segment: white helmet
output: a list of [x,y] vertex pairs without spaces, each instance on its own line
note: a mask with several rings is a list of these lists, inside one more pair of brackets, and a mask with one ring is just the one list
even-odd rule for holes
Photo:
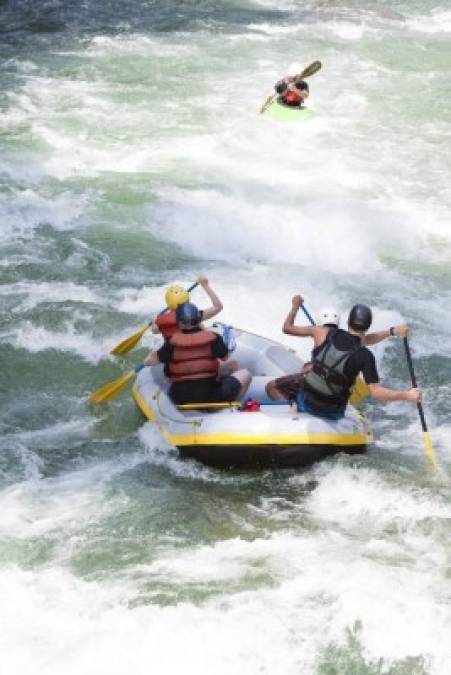
[[322,308],[319,313],[319,319],[318,321],[319,325],[330,325],[338,327],[339,325],[339,316],[337,311],[333,308]]

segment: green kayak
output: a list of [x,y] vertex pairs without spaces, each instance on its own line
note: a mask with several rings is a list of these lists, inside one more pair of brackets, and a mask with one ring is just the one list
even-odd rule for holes
[[312,117],[315,113],[311,108],[305,107],[300,108],[298,107],[288,106],[282,103],[278,100],[275,100],[265,112],[274,119],[287,120],[307,119]]

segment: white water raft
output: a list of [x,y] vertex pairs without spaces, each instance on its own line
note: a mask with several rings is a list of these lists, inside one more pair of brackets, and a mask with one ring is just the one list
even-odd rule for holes
[[[235,328],[231,331],[237,344],[232,358],[239,361],[240,367],[247,368],[253,373],[253,381],[244,399],[251,398],[260,402],[260,410],[256,412],[241,411],[235,404],[212,411],[179,407],[173,403],[167,394],[169,383],[163,374],[162,366],[144,368],[139,372],[132,392],[136,403],[147,419],[156,423],[165,440],[180,450],[181,454],[214,466],[230,467],[259,466],[292,466],[307,465],[341,451],[360,454],[372,440],[372,436],[362,415],[353,405],[348,405],[344,417],[335,421],[303,413],[293,418],[288,405],[272,405],[265,394],[265,385],[270,379],[301,371],[303,363],[294,353],[281,344],[260,336]],[[224,328],[223,324],[215,324],[214,329],[222,334]]]

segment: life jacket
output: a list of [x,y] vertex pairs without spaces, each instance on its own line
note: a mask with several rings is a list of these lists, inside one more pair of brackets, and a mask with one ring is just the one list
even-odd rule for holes
[[293,106],[297,105],[301,105],[303,101],[303,98],[299,91],[295,90],[289,90],[286,94],[282,96],[282,99],[285,104]]
[[335,345],[334,339],[340,329],[331,329],[328,333],[326,339],[312,358],[311,370],[305,374],[304,383],[305,398],[307,403],[324,410],[332,411],[347,404],[355,378],[351,378],[344,374],[345,367],[350,357],[362,347],[355,345],[350,345],[349,349],[343,350],[338,349]]
[[176,320],[175,310],[173,310],[163,314],[157,318],[155,322],[164,338],[167,339],[171,338],[174,334],[180,331],[180,328]]
[[206,378],[216,378],[219,368],[219,361],[213,356],[211,346],[218,336],[210,331],[202,331],[191,333],[185,333],[179,332],[175,334],[170,338],[169,342],[172,347],[171,359],[168,365],[168,375],[172,382],[177,382],[185,380],[194,380]]

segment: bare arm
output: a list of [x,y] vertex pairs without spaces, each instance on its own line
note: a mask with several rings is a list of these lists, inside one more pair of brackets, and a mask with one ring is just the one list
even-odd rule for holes
[[156,325],[156,320],[153,320],[151,326],[151,332],[154,334],[156,334],[160,333],[160,330],[157,324]]
[[203,320],[207,320],[212,318],[222,311],[223,307],[222,303],[218,297],[209,285],[209,282],[207,278],[201,275],[197,278],[199,283],[207,294],[212,302],[212,306],[208,308],[203,310]]
[[417,403],[421,400],[421,393],[419,389],[415,388],[405,391],[399,390],[399,391],[386,388],[378,383],[367,384],[371,397],[377,400],[384,401],[399,401],[403,400],[410,401]]
[[[364,336],[362,342],[365,346],[369,346],[377,344],[383,340],[388,338],[392,335],[389,328],[385,330],[368,334]],[[410,329],[407,324],[403,324],[393,328],[393,336],[406,337],[409,335]]]
[[321,327],[308,325],[306,326],[295,326],[294,323],[298,310],[303,302],[303,298],[299,295],[292,297],[292,307],[287,316],[284,322],[282,329],[285,334],[303,337],[310,337],[314,339],[315,345],[319,344],[323,341],[325,333],[328,333]]

